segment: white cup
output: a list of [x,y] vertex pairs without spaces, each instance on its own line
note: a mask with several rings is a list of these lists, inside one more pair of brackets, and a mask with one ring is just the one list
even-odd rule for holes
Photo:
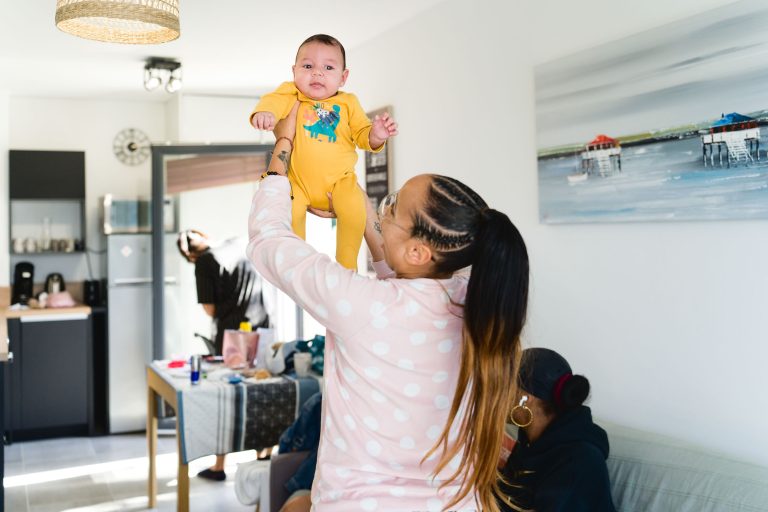
[[296,352],[294,355],[294,365],[296,372],[297,376],[302,377],[306,377],[309,373],[310,368],[312,361],[312,357],[310,353],[302,352]]
[[24,239],[20,238],[16,238],[12,240],[13,251],[16,253],[24,253],[25,249],[25,243]]

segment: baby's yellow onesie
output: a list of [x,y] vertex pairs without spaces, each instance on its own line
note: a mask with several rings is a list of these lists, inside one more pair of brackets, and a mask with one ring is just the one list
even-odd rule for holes
[[355,95],[339,91],[333,96],[324,100],[314,100],[302,94],[292,82],[284,82],[274,92],[263,95],[250,117],[257,112],[271,112],[277,120],[286,118],[296,100],[300,101],[297,122],[297,129],[288,174],[292,189],[292,228],[297,235],[305,240],[306,206],[328,210],[327,192],[331,192],[334,210],[338,219],[336,257],[337,261],[347,268],[356,269],[357,257],[364,233],[366,219],[365,196],[358,187],[354,167],[357,161],[356,147],[369,151],[379,152],[384,146],[372,150],[369,141],[371,124]]

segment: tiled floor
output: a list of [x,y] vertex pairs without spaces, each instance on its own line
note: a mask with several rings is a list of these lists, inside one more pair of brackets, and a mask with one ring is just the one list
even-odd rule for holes
[[[158,443],[158,507],[150,510],[147,504],[147,478],[148,468],[146,439],[142,433],[88,438],[69,438],[15,443],[5,447],[5,512],[103,512],[155,510],[171,512],[176,510],[176,441],[174,436],[160,436]],[[256,507],[241,505],[235,494],[234,485],[237,463],[255,460],[255,451],[228,455],[226,462],[227,479],[224,483],[213,482],[193,477],[197,472],[213,463],[213,457],[205,457],[190,463],[190,512],[253,512]]]

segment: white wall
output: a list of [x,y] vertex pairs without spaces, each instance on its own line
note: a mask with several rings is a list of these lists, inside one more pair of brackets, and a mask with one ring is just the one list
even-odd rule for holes
[[448,0],[405,24],[349,52],[350,79],[345,90],[356,93],[367,110],[391,104],[401,130],[394,147],[395,188],[417,173],[438,172],[453,176],[472,186],[493,206],[509,214],[527,240],[532,267],[531,305],[524,343],[529,346],[548,346],[565,354],[576,371],[589,377],[594,388],[591,403],[596,415],[614,422],[667,434],[768,465],[768,401],[763,391],[768,332],[765,310],[768,300],[768,222],[635,223],[549,226],[538,223],[533,65],[726,3],[717,0],[667,2],[660,0],[621,4],[605,0],[516,2]]
[[10,98],[7,92],[0,90],[0,287],[9,286],[10,281],[9,270],[9,262],[8,207],[7,198],[9,197],[8,192],[8,156],[9,128],[10,124],[9,115],[9,104]]
[[178,99],[178,133],[168,135],[176,135],[176,140],[186,143],[260,143],[266,141],[274,141],[272,134],[258,131],[252,128],[248,121],[248,116],[258,101],[258,97],[207,96],[182,95]]
[[[99,202],[106,192],[126,197],[151,197],[151,158],[136,166],[125,165],[114,156],[112,149],[113,138],[123,128],[137,128],[145,132],[153,142],[165,140],[165,111],[163,103],[61,99],[48,99],[12,97],[10,101],[10,123],[9,148],[29,150],[62,150],[85,151],[86,179],[86,234],[88,247],[94,251],[105,249],[104,237],[101,233]],[[36,281],[41,281],[47,272],[55,270],[62,272],[66,280],[81,281],[89,277],[85,258],[73,255],[59,258],[39,257],[30,259],[36,266]],[[104,274],[102,255],[91,252],[90,259],[95,279]],[[0,258],[8,252],[8,236],[0,238]],[[1,208],[8,208],[3,198]]]

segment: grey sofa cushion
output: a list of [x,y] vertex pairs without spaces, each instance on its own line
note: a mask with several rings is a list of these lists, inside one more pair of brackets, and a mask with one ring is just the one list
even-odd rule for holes
[[737,461],[713,451],[671,438],[599,421],[600,425],[608,432],[610,446],[608,466],[614,502],[620,512],[768,512],[768,468]]

